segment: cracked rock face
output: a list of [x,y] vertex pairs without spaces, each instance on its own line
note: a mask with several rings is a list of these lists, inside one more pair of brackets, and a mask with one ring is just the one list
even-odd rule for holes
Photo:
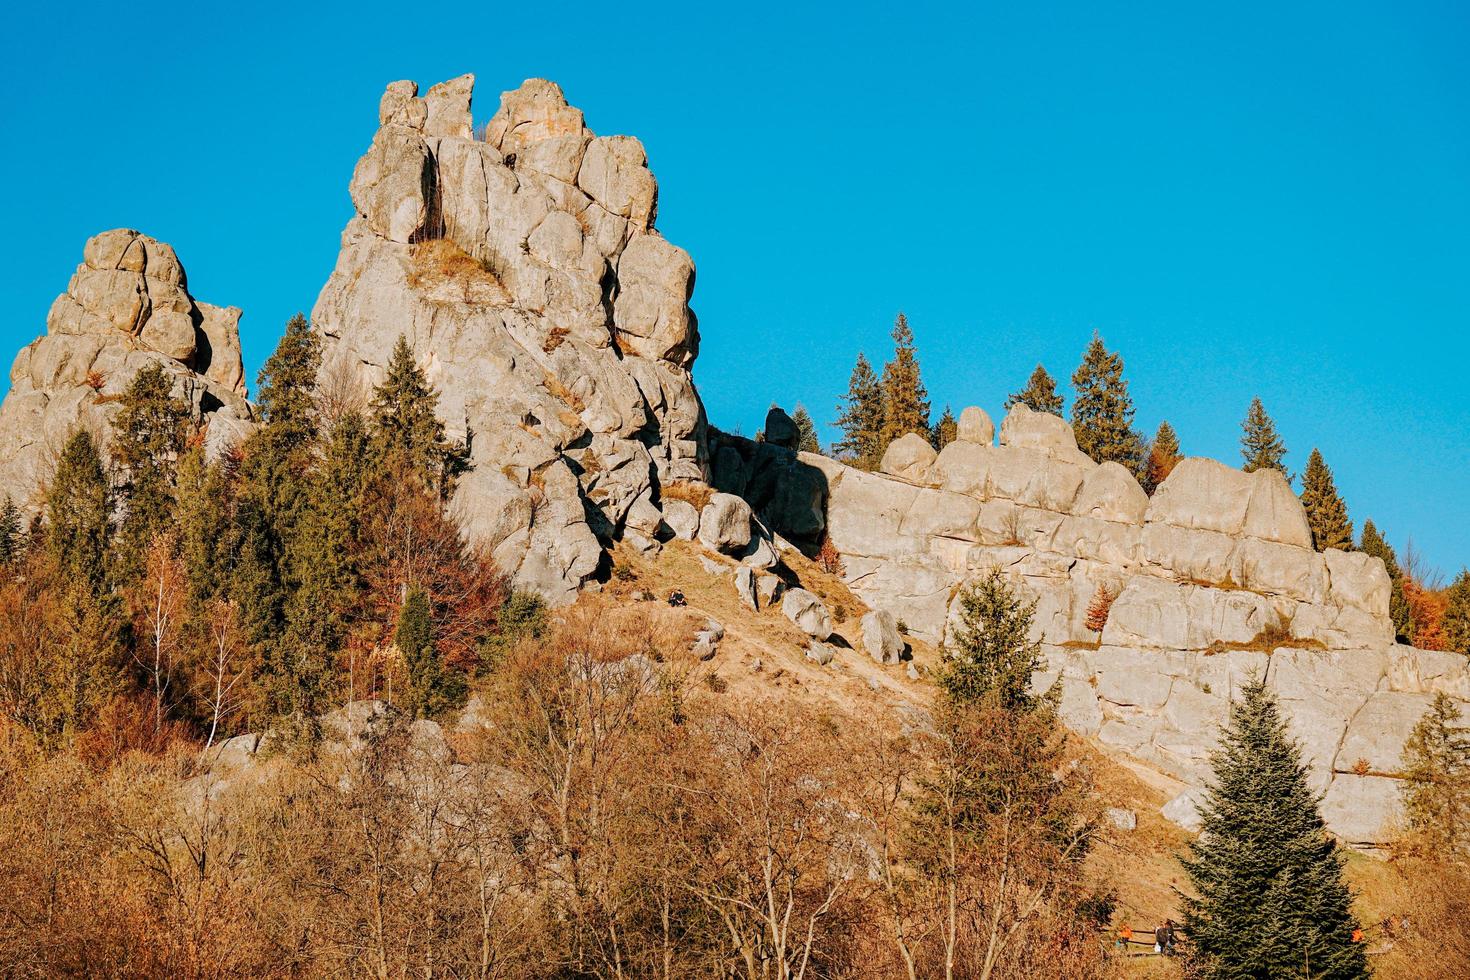
[[184,270],[172,247],[133,230],[119,229],[98,234],[86,243],[81,263],[47,316],[47,332],[18,353],[11,370],[11,386],[0,409],[0,486],[19,506],[34,512],[64,443],[79,429],[87,429],[104,446],[110,437],[110,420],[118,408],[117,398],[141,368],[158,362],[174,380],[174,393],[191,404],[196,420],[207,423],[206,442],[214,451],[246,435],[253,415],[246,399],[238,329],[241,310],[199,302],[189,293]]
[[452,435],[469,438],[473,468],[461,479],[453,505],[469,537],[487,547],[520,587],[535,589],[554,602],[569,601],[602,561],[603,551],[630,526],[659,525],[659,488],[670,481],[704,480],[704,414],[689,372],[698,350],[697,322],[689,304],[695,270],[689,256],[655,230],[657,187],[641,144],[631,137],[598,137],[552,82],[533,79],[502,96],[497,112],[481,127],[472,118],[473,76],[465,75],[418,94],[413,82],[394,82],[381,97],[378,132],[354,172],[350,191],[357,213],[344,232],[338,262],[313,311],[313,325],[323,335],[325,371],[345,372],[364,388],[379,381],[397,336],[404,335],[441,393],[440,413]]

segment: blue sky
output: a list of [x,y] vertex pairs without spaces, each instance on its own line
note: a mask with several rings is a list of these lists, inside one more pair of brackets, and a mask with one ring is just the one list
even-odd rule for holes
[[660,181],[660,229],[695,257],[703,346],[695,374],[713,422],[753,434],[771,401],[803,404],[828,424],[859,347],[881,363],[895,311],[908,313],[935,406],[978,404],[995,414],[1039,360],[1065,379],[1095,328],[1124,355],[1143,430],[1169,419],[1189,452],[1238,462],[1239,419],[1257,393],[1278,422],[1299,471],[1313,445],[1327,456],[1357,524],[1366,516],[1447,572],[1470,560],[1470,7],[1454,3],[807,4],[325,4],[189,5],[162,1],[139,7],[109,3],[11,9],[0,44],[7,224],[0,282],[0,357],[35,338],[91,233],[132,226],[176,245],[199,298],[243,307],[247,372],[253,377],[292,311],[310,308],[336,257],[352,166],[371,138],[382,86],[401,77],[427,84],[470,70],[478,74],[477,121],[493,113],[498,93],[533,75],[557,79],[597,132],[639,135]]

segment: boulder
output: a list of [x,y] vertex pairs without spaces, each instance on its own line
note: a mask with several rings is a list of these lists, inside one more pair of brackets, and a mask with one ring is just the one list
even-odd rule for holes
[[820,642],[812,642],[807,648],[805,654],[806,659],[813,661],[819,666],[825,666],[831,663],[835,657],[836,650],[833,646]]
[[756,573],[756,590],[760,606],[765,607],[771,605],[781,594],[784,588],[784,584],[779,577],[773,574],[764,574]]
[[1142,525],[1150,499],[1133,476],[1125,467],[1115,462],[1105,462],[1086,472],[1071,511],[1073,515],[1131,524]]
[[830,614],[825,606],[817,596],[801,588],[793,588],[785,591],[781,601],[782,613],[808,635],[819,641],[826,640],[832,633],[832,622]]
[[795,422],[782,408],[773,405],[768,411],[763,431],[765,441],[770,444],[790,449],[798,448],[800,434]]
[[993,443],[995,435],[994,425],[988,414],[981,408],[971,406],[963,409],[958,420],[955,439],[966,443],[989,446]]
[[1104,812],[1105,819],[1115,828],[1127,832],[1131,832],[1137,829],[1137,814],[1132,810],[1123,808],[1109,807]]
[[742,551],[750,544],[752,535],[752,514],[750,506],[740,497],[724,493],[715,493],[701,511],[698,536],[701,543],[712,550],[730,552]]
[[735,590],[742,603],[748,608],[754,611],[759,608],[754,570],[750,567],[742,565],[736,569],[734,577]]
[[1079,453],[1074,433],[1070,425],[1059,417],[1047,413],[1034,411],[1022,403],[1018,403],[1011,407],[1002,423],[1000,434],[1000,445],[1017,448],[1034,449],[1050,455],[1074,460]]
[[1150,501],[1145,520],[1150,523],[1162,523],[1184,528],[1210,530],[1237,537],[1242,533],[1255,482],[1252,476],[1214,460],[1201,457],[1191,457],[1180,461],[1156,490]]
[[694,540],[698,533],[700,518],[699,511],[687,501],[667,498],[663,503],[663,520],[677,539],[689,541]]
[[1162,807],[1160,813],[1169,821],[1188,831],[1196,833],[1203,827],[1203,821],[1199,807],[1203,794],[1198,790],[1188,790],[1177,795]]
[[881,664],[898,663],[906,645],[897,627],[897,622],[894,616],[886,610],[875,610],[863,616],[861,623],[862,640],[865,648],[871,658]]
[[893,441],[886,450],[880,464],[880,469],[883,473],[918,482],[926,480],[930,467],[938,456],[927,438],[917,433],[909,433]]

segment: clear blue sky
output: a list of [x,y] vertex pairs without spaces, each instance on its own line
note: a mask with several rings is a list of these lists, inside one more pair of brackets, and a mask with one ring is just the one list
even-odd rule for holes
[[246,361],[252,379],[292,311],[310,308],[333,263],[350,206],[346,183],[376,124],[376,102],[387,81],[478,74],[477,120],[493,113],[498,93],[533,75],[557,79],[597,132],[639,135],[661,184],[660,228],[696,258],[703,346],[695,374],[713,422],[753,434],[770,402],[802,403],[828,424],[859,347],[881,364],[895,311],[910,315],[935,408],[980,404],[994,414],[1039,360],[1065,379],[1095,328],[1124,355],[1143,430],[1170,419],[1188,451],[1238,463],[1238,422],[1257,393],[1279,423],[1298,471],[1315,444],[1333,467],[1357,524],[1366,516],[1447,572],[1470,560],[1470,22],[1464,4],[1436,3],[706,4],[174,4],[23,5],[10,11],[0,45],[7,229],[0,292],[4,356],[36,336],[90,233],[132,225],[176,245],[199,298],[243,307]]

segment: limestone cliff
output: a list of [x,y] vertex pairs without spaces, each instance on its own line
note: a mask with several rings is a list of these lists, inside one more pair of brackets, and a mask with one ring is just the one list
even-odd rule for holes
[[554,83],[534,79],[503,95],[496,113],[478,130],[471,119],[472,75],[433,86],[421,99],[413,82],[393,82],[380,100],[380,127],[352,177],[351,192],[358,215],[347,225],[337,266],[315,306],[312,323],[325,337],[327,372],[342,364],[366,386],[378,381],[397,336],[404,334],[442,394],[441,411],[452,433],[469,439],[473,468],[461,481],[454,503],[464,526],[520,584],[566,602],[599,567],[605,545],[629,532],[648,543],[660,527],[659,487],[669,481],[702,479],[703,412],[689,372],[698,348],[697,322],[688,305],[695,272],[690,257],[655,231],[657,186],[636,138],[595,136]]
[[247,431],[253,414],[246,399],[238,331],[240,309],[203,304],[189,293],[183,267],[171,247],[133,230],[119,229],[98,234],[86,243],[83,260],[48,314],[45,334],[20,351],[11,367],[11,386],[0,409],[0,488],[24,509],[34,510],[63,444],[79,428],[89,429],[105,446],[118,396],[141,368],[158,362],[174,378],[175,392],[191,404],[212,448],[235,441]]

